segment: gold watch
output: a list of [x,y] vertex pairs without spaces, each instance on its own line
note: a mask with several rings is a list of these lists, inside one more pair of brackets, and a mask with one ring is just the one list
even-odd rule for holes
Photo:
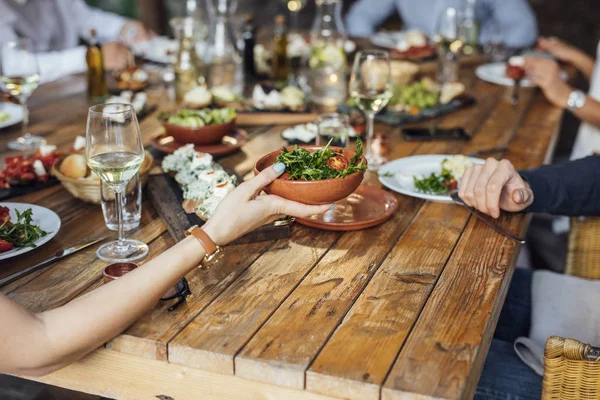
[[221,247],[215,244],[211,238],[201,228],[195,225],[185,231],[185,236],[193,236],[199,241],[201,245],[205,250],[206,253],[201,265],[207,268],[221,259],[223,255],[223,251]]

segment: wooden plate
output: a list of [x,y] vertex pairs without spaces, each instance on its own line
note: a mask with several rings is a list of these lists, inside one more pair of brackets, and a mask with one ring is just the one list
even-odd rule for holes
[[[238,150],[246,143],[247,133],[245,130],[237,129],[234,132],[224,137],[221,143],[208,145],[196,145],[195,147],[196,151],[207,153],[216,157],[230,154]],[[163,134],[152,139],[151,144],[158,150],[164,153],[172,154],[176,150],[186,144],[179,143],[171,136]]]
[[324,230],[339,231],[348,231],[366,229],[377,225],[389,219],[397,209],[399,204],[394,195],[382,189],[372,186],[360,185],[358,189],[347,198],[337,202],[335,208],[321,215],[308,218],[296,218],[297,222],[304,225]]

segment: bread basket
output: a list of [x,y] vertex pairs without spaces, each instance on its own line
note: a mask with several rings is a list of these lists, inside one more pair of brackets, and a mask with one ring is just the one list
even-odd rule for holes
[[[67,155],[64,155],[58,159],[51,170],[51,174],[57,178],[65,189],[75,197],[86,202],[97,204],[101,204],[101,194],[100,179],[74,179],[63,174],[60,170],[60,165]],[[154,157],[146,150],[144,160],[139,170],[142,187],[147,183],[150,171],[154,163]]]

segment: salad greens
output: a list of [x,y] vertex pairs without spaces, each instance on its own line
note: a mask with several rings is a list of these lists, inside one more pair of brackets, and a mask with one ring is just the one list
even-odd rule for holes
[[36,247],[35,241],[49,234],[40,228],[32,224],[32,209],[30,208],[21,213],[15,209],[17,217],[17,222],[11,224],[10,219],[6,219],[0,226],[0,239],[13,243],[15,247]]
[[210,125],[227,123],[234,119],[237,114],[235,108],[225,107],[227,108],[195,110],[191,109],[181,109],[174,114],[162,113],[158,116],[160,120],[167,118],[167,122],[170,124],[194,128]]
[[419,191],[423,193],[440,195],[449,193],[457,188],[457,182],[451,172],[445,169],[443,169],[441,174],[432,173],[427,177],[419,179],[415,176],[413,176],[415,188]]
[[[337,178],[343,178],[353,173],[366,170],[367,166],[361,158],[363,151],[362,143],[359,138],[357,141],[357,150],[355,155],[348,161],[341,150],[338,154],[330,148],[331,141],[323,148],[313,152],[307,150],[296,146],[290,151],[283,147],[282,153],[277,157],[276,162],[282,162],[286,167],[286,171],[289,175],[288,180],[319,180]],[[337,165],[342,165],[344,168],[331,168]],[[332,163],[333,160],[342,164]]]

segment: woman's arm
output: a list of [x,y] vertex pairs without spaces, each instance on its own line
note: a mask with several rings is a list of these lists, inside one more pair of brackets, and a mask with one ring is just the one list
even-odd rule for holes
[[[31,313],[0,293],[0,313],[2,320],[0,327],[0,372],[21,375],[43,375],[65,366],[88,353],[120,333],[159,301],[160,297],[185,275],[198,266],[205,253],[197,238],[188,237],[160,255],[123,277],[59,308],[37,314]],[[284,171],[281,164],[267,169],[250,181],[242,184],[224,199],[213,216],[202,228],[217,245],[224,245],[251,230],[283,215],[306,216],[322,213],[331,206],[308,206],[270,195],[258,196],[262,189]]]

